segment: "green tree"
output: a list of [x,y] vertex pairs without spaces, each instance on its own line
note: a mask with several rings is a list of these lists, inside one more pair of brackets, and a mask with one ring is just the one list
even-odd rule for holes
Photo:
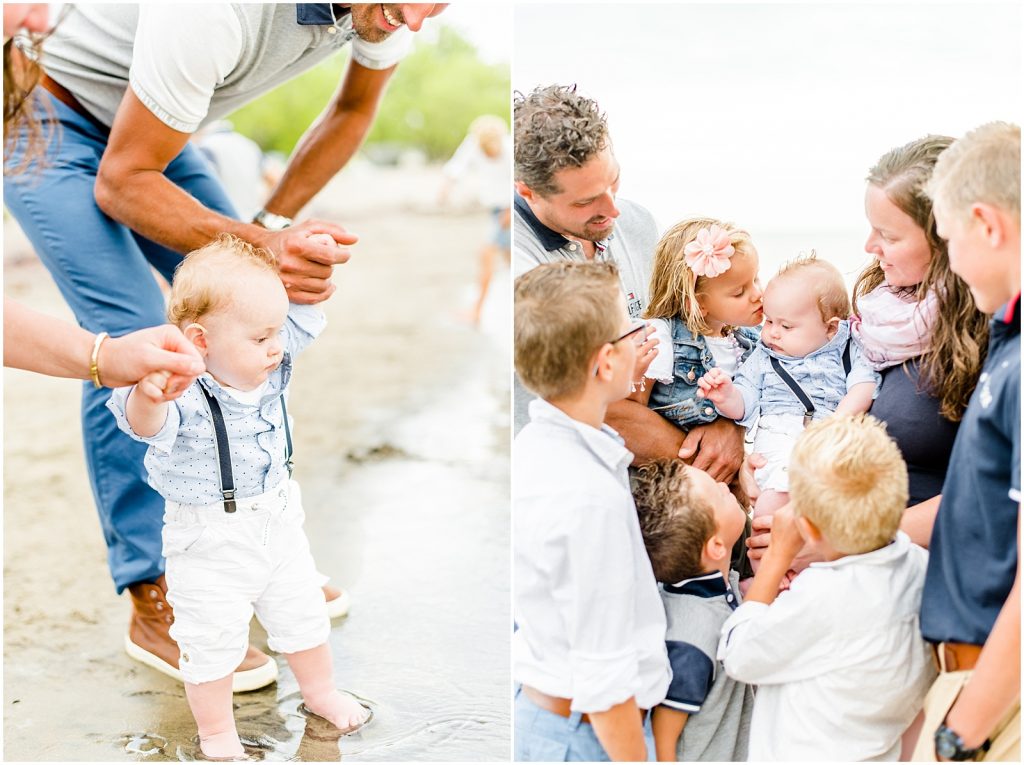
[[[451,155],[462,140],[471,121],[483,113],[497,114],[509,122],[510,106],[510,74],[507,65],[488,65],[481,61],[474,46],[451,27],[441,26],[436,43],[416,40],[414,49],[399,66],[388,87],[376,119],[367,139],[367,144],[380,157],[395,149],[419,148],[432,160],[444,159]],[[344,53],[323,63],[232,114],[230,118],[237,130],[253,139],[266,151],[275,150],[289,155],[301,135],[323,109],[341,81],[348,58]]]

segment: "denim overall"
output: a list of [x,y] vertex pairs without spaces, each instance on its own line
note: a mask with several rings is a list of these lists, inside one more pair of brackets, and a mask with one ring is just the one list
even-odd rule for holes
[[[686,429],[713,422],[720,415],[712,402],[696,396],[698,379],[716,365],[713,356],[703,336],[695,336],[678,316],[668,320],[672,338],[673,366],[673,379],[671,383],[656,382],[653,386],[648,405],[652,409],[681,428]],[[741,327],[732,331],[742,351],[739,364],[747,358],[759,340],[760,327]]]

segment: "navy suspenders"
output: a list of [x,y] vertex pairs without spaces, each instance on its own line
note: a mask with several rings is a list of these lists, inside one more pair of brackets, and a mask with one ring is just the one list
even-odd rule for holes
[[[225,513],[232,513],[236,511],[235,490],[231,463],[230,450],[225,421],[217,400],[201,383],[199,387],[203,394],[212,418],[215,434],[215,448],[217,456]],[[283,391],[280,398],[286,439],[286,447],[285,458],[289,476],[291,476],[293,467],[292,456],[292,443]]]
[[[769,355],[769,360],[772,367],[778,375],[797,397],[805,409],[803,417],[803,426],[806,427],[811,421],[816,410],[812,400],[787,371],[778,359]],[[843,352],[842,361],[844,370],[847,376],[852,368],[850,345],[850,340],[848,339]]]

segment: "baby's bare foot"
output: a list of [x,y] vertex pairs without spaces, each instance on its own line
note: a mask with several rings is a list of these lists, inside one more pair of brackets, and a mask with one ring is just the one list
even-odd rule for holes
[[200,747],[204,756],[213,760],[243,760],[247,757],[236,732],[232,730],[221,733],[200,737]]
[[365,723],[369,716],[369,711],[352,697],[335,690],[326,696],[314,700],[306,699],[305,704],[308,709],[315,714],[326,719],[342,730],[350,730],[358,727]]

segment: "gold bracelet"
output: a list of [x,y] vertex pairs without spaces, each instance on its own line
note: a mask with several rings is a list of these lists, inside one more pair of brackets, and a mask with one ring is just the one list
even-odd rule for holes
[[97,389],[103,387],[100,378],[98,363],[99,352],[102,344],[109,336],[107,332],[101,332],[96,335],[92,351],[90,363],[90,374],[94,385]]

